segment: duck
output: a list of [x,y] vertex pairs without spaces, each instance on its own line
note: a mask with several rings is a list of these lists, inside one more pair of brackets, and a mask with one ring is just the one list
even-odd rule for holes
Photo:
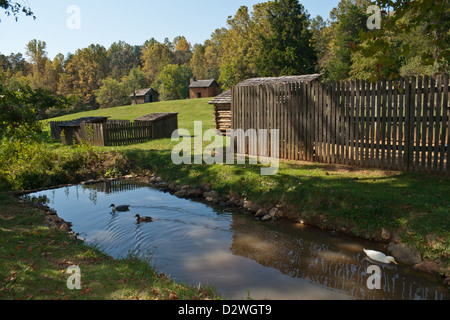
[[387,256],[383,253],[376,251],[364,249],[363,250],[369,258],[375,261],[376,261],[387,264],[393,263],[397,265],[397,262],[396,262],[394,257],[390,256]]
[[117,211],[122,212],[129,211],[129,209],[130,205],[125,205],[117,206],[117,207],[113,204],[109,207],[112,207],[112,209],[114,212]]
[[153,222],[153,218],[151,217],[142,217],[138,214],[134,217],[136,218],[138,223],[144,222],[143,223]]

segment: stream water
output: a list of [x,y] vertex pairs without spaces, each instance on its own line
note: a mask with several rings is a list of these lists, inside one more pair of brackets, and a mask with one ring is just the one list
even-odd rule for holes
[[[401,265],[393,266],[379,265],[381,272],[381,288],[372,290],[368,288],[367,282],[372,274],[367,269],[374,263],[367,260],[362,249],[384,250],[373,243],[335,235],[286,221],[270,222],[261,222],[247,215],[218,207],[213,207],[197,201],[179,198],[142,184],[126,182],[107,182],[86,186],[76,186],[34,193],[31,197],[46,197],[50,207],[56,210],[61,218],[74,224],[72,229],[88,243],[95,244],[106,253],[116,258],[125,257],[131,253],[139,256],[176,281],[196,285],[200,284],[213,286],[228,299],[277,299],[281,300],[358,299],[450,300],[449,290],[442,285],[442,278],[414,270],[410,267]],[[130,204],[130,211],[113,213],[109,207],[113,203],[117,205]],[[154,222],[137,224],[135,214],[152,217]]]

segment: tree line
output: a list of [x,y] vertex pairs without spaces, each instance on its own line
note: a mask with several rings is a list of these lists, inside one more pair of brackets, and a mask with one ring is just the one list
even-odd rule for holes
[[[242,5],[234,16],[227,18],[227,27],[216,29],[204,43],[192,45],[184,35],[162,42],[152,38],[141,45],[131,45],[123,41],[114,42],[108,49],[96,43],[66,55],[59,54],[52,59],[48,57],[45,41],[33,39],[27,44],[24,53],[27,59],[20,53],[13,53],[8,56],[0,54],[0,81],[4,88],[14,89],[26,87],[66,98],[70,105],[69,109],[51,108],[40,117],[50,117],[66,112],[72,112],[130,104],[129,95],[137,89],[151,87],[159,92],[162,100],[188,99],[190,79],[216,79],[224,90],[247,78],[322,73],[325,80],[336,81],[350,79],[376,80],[381,78],[392,79],[400,76],[429,75],[449,71],[449,0],[396,0],[341,0],[337,7],[332,9],[328,18],[310,16],[304,6],[297,0],[275,0],[259,3],[250,8]],[[367,22],[371,15],[366,8],[374,4],[380,7],[381,29],[368,30]],[[9,12],[15,15],[19,13],[19,8],[10,6]],[[0,0],[0,8],[8,9],[4,4],[12,3],[7,0]],[[31,8],[26,8],[25,15],[32,15]]]

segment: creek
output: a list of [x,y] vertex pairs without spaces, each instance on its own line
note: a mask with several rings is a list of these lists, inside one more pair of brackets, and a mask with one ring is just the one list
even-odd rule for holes
[[[38,192],[28,196],[46,198],[47,205],[56,211],[61,218],[72,223],[72,230],[88,244],[93,244],[107,254],[115,258],[122,258],[134,254],[147,261],[175,281],[196,285],[200,284],[214,287],[228,299],[240,300],[250,297],[254,299],[301,300],[383,300],[450,300],[449,290],[443,286],[441,277],[415,270],[405,265],[380,265],[380,289],[369,289],[368,282],[371,275],[368,270],[374,263],[366,259],[363,248],[384,251],[378,244],[311,228],[290,221],[262,222],[240,212],[217,206],[211,206],[195,200],[181,199],[143,184],[132,182],[111,181],[97,184],[73,186]],[[112,212],[110,204],[121,205],[131,205],[129,212]],[[153,217],[152,223],[136,223],[136,214]]]

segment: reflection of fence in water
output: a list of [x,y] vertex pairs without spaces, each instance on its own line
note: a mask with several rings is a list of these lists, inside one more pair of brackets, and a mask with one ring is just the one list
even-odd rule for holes
[[112,181],[99,182],[91,184],[84,184],[83,188],[107,194],[115,194],[120,193],[126,191],[130,191],[142,188],[142,186],[143,185],[134,183],[119,181],[112,180]]
[[277,268],[281,273],[289,275],[295,278],[304,279],[314,284],[344,292],[353,298],[366,300],[381,299],[402,299],[406,300],[423,299],[442,299],[442,293],[429,288],[422,284],[420,279],[411,274],[402,274],[405,270],[397,271],[394,266],[381,266],[381,290],[370,290],[367,286],[367,281],[372,274],[367,274],[367,268],[374,264],[366,259],[364,253],[345,252],[331,244],[312,242],[273,231],[269,231],[265,228],[251,228],[242,223],[233,223],[233,229],[235,230],[231,249],[234,254],[251,259],[266,267]]

